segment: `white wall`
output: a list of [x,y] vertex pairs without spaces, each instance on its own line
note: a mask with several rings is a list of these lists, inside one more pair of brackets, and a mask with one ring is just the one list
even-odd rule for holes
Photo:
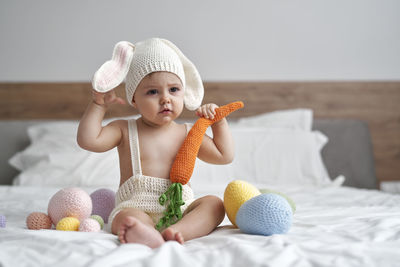
[[53,0],[0,0],[0,81],[89,81],[98,67],[111,56],[114,44],[121,40],[136,41],[155,36],[169,39],[179,46],[197,66],[204,80],[212,81],[219,80],[400,80],[400,0],[292,0],[241,0],[180,0],[141,1],[137,0],[92,0],[88,1],[80,0],[57,1]]

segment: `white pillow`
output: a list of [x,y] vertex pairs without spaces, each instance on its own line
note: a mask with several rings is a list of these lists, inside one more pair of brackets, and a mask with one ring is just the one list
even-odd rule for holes
[[115,149],[101,154],[84,151],[77,153],[66,152],[64,153],[51,153],[47,158],[40,161],[20,173],[14,180],[14,185],[55,186],[62,186],[60,187],[71,186],[98,187],[110,187],[116,189],[118,188],[120,175],[118,161],[118,155]]
[[80,186],[109,187],[118,188],[120,175],[117,149],[113,149],[104,153],[96,153],[87,151],[80,148],[76,141],[78,122],[50,122],[32,126],[28,128],[28,133],[31,143],[26,149],[13,156],[8,162],[21,172],[14,180],[14,185],[75,186]]
[[253,184],[268,185],[286,185],[288,186],[297,185],[322,186],[331,184],[331,180],[323,163],[321,155],[321,150],[328,140],[326,136],[317,131],[292,130],[288,129],[272,129],[248,127],[244,128],[233,128],[232,133],[235,143],[235,157],[233,162],[228,165],[213,165],[197,160],[195,169],[191,181],[194,187],[205,183],[210,184],[223,186],[236,179],[245,180]]
[[[233,164],[220,166],[207,164],[198,160],[192,179],[193,183],[202,183],[217,182],[225,185],[233,179],[242,179],[250,181],[270,182],[295,182],[300,179],[318,184],[328,177],[322,163],[319,153],[324,139],[321,134],[310,132],[312,121],[312,111],[304,109],[278,111],[240,120],[232,125],[232,130],[236,144],[236,157]],[[28,129],[31,145],[11,158],[8,162],[21,171],[14,181],[15,185],[92,186],[96,187],[104,186],[117,188],[119,183],[119,169],[118,154],[116,149],[103,153],[94,153],[83,150],[76,144],[76,135],[78,122],[52,122],[32,126]],[[248,127],[259,124],[263,127]],[[278,126],[283,129],[270,129]],[[267,164],[271,165],[266,169]],[[298,144],[293,144],[297,140]],[[286,168],[291,165],[291,169]],[[307,174],[307,178],[302,176]]]
[[312,127],[313,119],[313,111],[310,109],[291,109],[287,110],[282,110],[271,112],[249,117],[238,119],[237,125],[241,127],[249,126],[254,127],[279,128],[296,129],[311,131]]
[[24,151],[19,152],[10,159],[9,162],[12,166],[21,171],[24,171],[43,160],[48,160],[53,154],[81,152],[81,150],[76,143],[76,137],[78,122],[67,121],[69,122],[53,122],[43,123],[31,126],[27,129],[29,140],[30,138],[31,143]]

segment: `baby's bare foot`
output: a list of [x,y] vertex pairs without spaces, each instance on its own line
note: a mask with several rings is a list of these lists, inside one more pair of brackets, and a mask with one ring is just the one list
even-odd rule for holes
[[156,248],[160,246],[165,242],[163,238],[159,232],[154,228],[141,222],[141,221],[131,216],[127,216],[123,221],[118,233],[118,237],[121,243],[137,243],[146,245],[152,248]]
[[162,235],[165,241],[176,241],[182,244],[184,243],[184,239],[181,233],[171,228],[166,228],[162,233]]

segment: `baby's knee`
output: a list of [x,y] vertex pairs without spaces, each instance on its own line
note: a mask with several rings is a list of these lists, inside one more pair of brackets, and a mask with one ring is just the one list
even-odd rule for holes
[[219,197],[211,195],[205,197],[206,199],[207,205],[211,208],[212,208],[214,214],[218,216],[221,220],[222,221],[225,215],[225,209],[223,203],[223,202]]

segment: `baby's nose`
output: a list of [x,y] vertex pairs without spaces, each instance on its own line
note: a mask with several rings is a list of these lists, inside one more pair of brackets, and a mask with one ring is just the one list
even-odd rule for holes
[[170,103],[170,97],[168,95],[164,94],[165,95],[162,95],[161,99],[160,103],[161,101],[161,104]]

